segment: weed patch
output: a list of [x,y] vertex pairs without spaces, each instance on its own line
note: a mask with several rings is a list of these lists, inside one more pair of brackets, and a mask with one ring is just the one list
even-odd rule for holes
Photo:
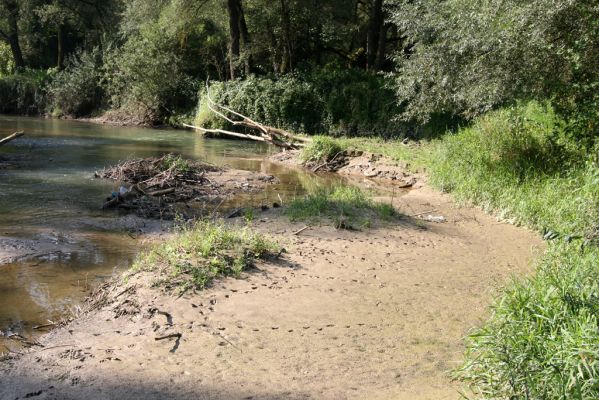
[[238,276],[243,271],[251,268],[257,259],[265,259],[275,254],[279,250],[277,245],[264,236],[253,231],[248,227],[229,227],[223,223],[203,221],[181,228],[173,238],[139,256],[132,268],[133,271],[159,271],[156,285],[183,290],[194,289],[203,289],[219,276]]

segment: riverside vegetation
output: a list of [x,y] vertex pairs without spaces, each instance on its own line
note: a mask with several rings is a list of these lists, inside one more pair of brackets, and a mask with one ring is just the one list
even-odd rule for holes
[[[257,2],[164,0],[156,4],[145,1],[28,1],[0,0],[0,112],[82,117],[103,115],[108,119],[152,125],[188,122],[211,128],[232,128],[208,112],[203,83],[209,78],[217,101],[263,123],[315,136],[302,155],[304,161],[327,161],[350,147],[383,154],[409,168],[426,170],[433,185],[462,201],[475,203],[504,219],[538,230],[549,242],[548,252],[539,259],[535,275],[515,279],[498,293],[488,321],[469,335],[465,363],[454,372],[478,398],[532,399],[537,398],[578,399],[599,398],[599,251],[597,247],[599,226],[599,70],[599,4],[590,0],[539,0],[511,1],[438,0],[306,1]],[[174,280],[191,275],[194,287],[201,287],[218,274],[234,274],[271,247],[254,243],[251,232],[242,237],[232,237],[223,244],[223,253],[210,246],[189,253],[216,260],[214,265],[198,262],[172,243],[139,261],[139,266],[164,251],[177,255],[163,267]],[[310,220],[315,214],[332,218],[337,226],[362,207],[378,210],[364,195],[344,188],[316,194],[289,206],[290,218]],[[213,231],[228,236],[219,226],[202,226],[183,234],[188,244]],[[382,208],[375,212],[385,217],[391,211]],[[235,256],[221,256],[235,249]]]

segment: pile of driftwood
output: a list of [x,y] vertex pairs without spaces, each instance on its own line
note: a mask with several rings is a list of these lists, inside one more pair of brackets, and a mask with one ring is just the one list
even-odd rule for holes
[[264,125],[223,105],[217,103],[211,98],[209,85],[206,83],[206,93],[207,103],[209,110],[235,127],[240,127],[247,131],[257,131],[256,134],[235,132],[229,130],[217,129],[210,129],[186,124],[182,124],[186,127],[195,129],[203,133],[214,134],[218,134],[240,138],[268,143],[287,150],[298,149],[303,147],[312,140],[295,135],[284,130]]
[[211,185],[211,181],[206,177],[206,173],[220,171],[218,167],[209,164],[186,160],[170,154],[159,157],[130,160],[95,173],[96,178],[110,179],[121,183],[119,190],[113,193],[103,204],[102,209],[109,209],[114,208],[124,210],[134,211],[140,216],[146,218],[153,218],[172,219],[175,215],[174,204],[190,200],[202,194],[203,189]]

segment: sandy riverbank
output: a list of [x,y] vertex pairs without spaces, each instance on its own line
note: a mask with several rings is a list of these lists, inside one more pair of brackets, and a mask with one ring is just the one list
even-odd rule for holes
[[[40,344],[23,354],[13,354],[0,364],[0,398],[95,399],[204,399],[451,399],[458,398],[457,385],[449,380],[448,371],[461,362],[463,336],[485,316],[493,290],[512,275],[530,272],[529,262],[543,242],[532,232],[496,221],[475,208],[456,208],[448,198],[424,186],[394,200],[394,207],[408,216],[435,209],[433,214],[445,217],[447,223],[433,223],[410,218],[364,231],[340,231],[326,226],[309,228],[299,235],[293,235],[304,225],[291,223],[275,209],[261,214],[254,228],[269,235],[289,250],[281,260],[264,264],[241,279],[224,279],[198,295],[173,296],[149,285],[153,278],[145,273],[134,276],[126,282],[104,287],[102,305],[40,339]],[[182,336],[162,340],[155,339],[173,334]]]

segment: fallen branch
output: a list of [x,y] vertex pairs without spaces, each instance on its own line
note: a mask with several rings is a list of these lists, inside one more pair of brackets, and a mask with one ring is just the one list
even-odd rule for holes
[[168,194],[174,193],[175,192],[175,188],[170,188],[168,189],[160,190],[148,193],[149,196],[155,197],[162,196]]
[[6,144],[15,139],[24,135],[24,132],[22,131],[18,132],[16,132],[2,139],[0,139],[0,146],[2,146]]
[[307,226],[303,228],[293,233],[293,234],[297,236],[298,235],[300,234],[309,228],[309,226]]
[[303,147],[307,143],[312,141],[307,138],[298,137],[284,130],[264,125],[230,108],[215,102],[210,95],[210,88],[207,81],[206,87],[208,107],[211,112],[223,119],[233,126],[238,126],[249,129],[254,129],[258,131],[259,135],[246,134],[220,129],[212,129],[186,124],[182,125],[186,127],[195,129],[203,133],[214,133],[246,139],[264,142],[286,149],[297,149]]

